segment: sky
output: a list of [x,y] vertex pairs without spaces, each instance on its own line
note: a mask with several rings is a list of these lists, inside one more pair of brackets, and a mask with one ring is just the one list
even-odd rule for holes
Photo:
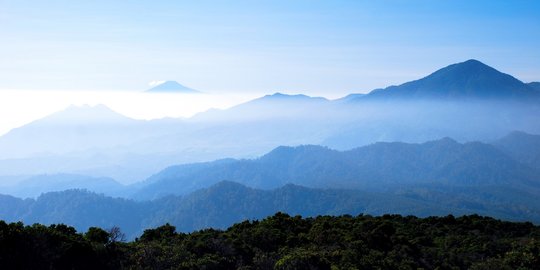
[[117,90],[140,91],[146,89],[151,81],[174,80],[193,88],[212,93],[289,91],[325,95],[362,92],[418,78],[447,65],[473,58],[527,81],[540,80],[540,1],[429,1],[425,0],[401,1],[283,0],[265,1],[102,1],[51,0],[47,1],[0,0],[0,89],[99,90]]
[[[186,86],[214,95],[214,101],[189,110],[181,106],[181,111],[158,114],[162,116],[187,116],[210,106],[227,107],[253,96],[277,92],[298,93],[335,98],[351,93],[364,93],[374,89],[417,79],[450,64],[474,58],[526,82],[540,80],[540,1],[478,1],[446,0],[378,1],[342,0],[206,1],[143,1],[139,0],[121,1],[100,0],[86,1],[64,0],[0,0],[0,106],[10,104],[28,117],[16,119],[15,108],[0,110],[1,119],[10,114],[13,118],[8,126],[0,122],[0,132],[25,122],[37,115],[69,103],[84,103],[89,92],[98,91],[97,96],[110,96],[102,99],[90,99],[87,103],[118,103],[124,98],[110,98],[111,92],[137,93],[148,89],[152,81],[175,80]],[[33,107],[24,103],[25,96],[35,99]],[[161,103],[157,102],[147,106],[158,109]],[[131,112],[142,105],[133,102]],[[39,98],[27,91],[40,91]],[[145,115],[146,118],[157,117],[155,113]]]

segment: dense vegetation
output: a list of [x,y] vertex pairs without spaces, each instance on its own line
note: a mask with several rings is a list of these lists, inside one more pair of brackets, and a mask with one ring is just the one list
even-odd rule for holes
[[116,227],[108,231],[94,227],[83,233],[77,233],[74,228],[64,225],[45,226],[37,224],[25,226],[21,223],[10,223],[0,222],[0,264],[7,269],[238,269],[439,269],[537,269],[540,265],[540,228],[530,223],[512,223],[474,215],[456,218],[452,216],[420,218],[410,216],[388,215],[377,217],[367,215],[353,216],[320,216],[313,218],[292,217],[286,214],[278,213],[261,221],[244,221],[224,230],[207,229],[187,234],[176,232],[176,228],[168,224],[146,231],[133,242],[124,242],[122,233]]
[[[453,188],[432,186],[424,190],[420,189],[415,193],[405,193],[398,195],[355,190],[315,189],[292,185],[272,190],[253,189],[237,183],[225,181],[208,188],[197,191],[187,196],[170,196],[154,201],[136,201],[110,197],[80,190],[71,190],[43,194],[36,200],[15,198],[10,196],[0,195],[0,219],[10,222],[19,221],[29,224],[38,223],[47,225],[60,223],[69,224],[79,231],[85,231],[90,227],[108,228],[116,225],[121,227],[127,238],[131,240],[142,234],[144,229],[156,227],[168,222],[183,233],[206,228],[224,229],[238,222],[248,219],[261,219],[278,212],[282,212],[309,217],[320,215],[366,214],[377,215],[390,214],[413,215],[421,217],[432,216],[478,214],[506,220],[540,222],[539,199],[525,193],[513,194],[510,188],[499,188],[491,187],[482,189],[469,187]],[[431,193],[425,190],[436,190]],[[430,196],[426,200],[422,196]]]

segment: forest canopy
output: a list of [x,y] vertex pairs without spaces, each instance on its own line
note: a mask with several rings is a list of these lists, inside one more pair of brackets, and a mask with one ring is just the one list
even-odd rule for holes
[[277,213],[262,220],[246,221],[234,225],[225,230],[206,229],[187,233],[179,233],[174,226],[167,224],[146,231],[134,241],[126,242],[119,227],[105,229],[94,227],[83,233],[77,232],[74,228],[61,224],[48,226],[37,224],[26,226],[21,223],[6,223],[0,220],[0,265],[9,269],[418,269],[536,269],[540,263],[540,228],[530,223],[507,222],[476,215],[457,217],[452,216],[420,218],[412,216],[388,215],[376,217],[367,215],[321,216],[310,218]]

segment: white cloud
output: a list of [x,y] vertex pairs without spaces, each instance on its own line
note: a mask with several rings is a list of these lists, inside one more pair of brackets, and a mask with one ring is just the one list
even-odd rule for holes
[[157,80],[153,81],[149,82],[149,83],[148,85],[152,87],[162,84],[166,81],[162,80],[156,81]]

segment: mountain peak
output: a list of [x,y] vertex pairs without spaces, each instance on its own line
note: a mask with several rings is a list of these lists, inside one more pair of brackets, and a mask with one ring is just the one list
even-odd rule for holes
[[146,92],[151,93],[200,93],[200,91],[195,90],[191,88],[185,86],[175,81],[166,81],[162,83],[161,83],[146,91]]
[[455,64],[458,65],[464,65],[477,66],[481,66],[490,68],[492,68],[478,60],[474,59],[470,59],[463,62]]
[[430,75],[424,78],[425,79],[429,78],[432,76],[436,76],[440,74],[445,75],[449,75],[458,76],[462,78],[473,79],[478,77],[482,75],[496,76],[507,76],[517,80],[513,77],[504,73],[500,72],[494,68],[487,65],[475,59],[471,59],[466,61],[454,64],[448,66],[438,70]]
[[421,79],[405,83],[398,86],[391,86],[384,89],[375,90],[366,96],[368,98],[382,98],[423,99],[442,98],[449,99],[461,99],[465,98],[482,99],[515,98],[529,98],[533,96],[538,97],[538,94],[529,86],[510,75],[501,72],[475,59],[471,59],[463,62],[450,65],[440,69]]

